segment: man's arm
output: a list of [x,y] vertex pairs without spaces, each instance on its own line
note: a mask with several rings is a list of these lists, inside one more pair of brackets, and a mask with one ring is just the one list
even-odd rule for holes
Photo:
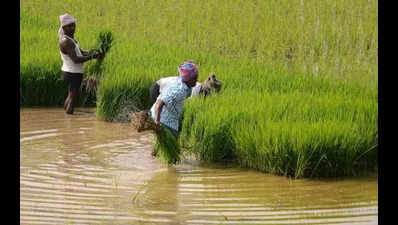
[[75,44],[70,40],[66,38],[63,38],[61,41],[60,45],[60,49],[63,53],[67,54],[71,58],[74,63],[83,63],[87,61],[98,57],[98,54],[89,55],[85,56],[80,56],[76,55],[75,48]]
[[84,50],[80,48],[80,50],[83,56],[88,56],[90,53],[90,51],[86,50]]

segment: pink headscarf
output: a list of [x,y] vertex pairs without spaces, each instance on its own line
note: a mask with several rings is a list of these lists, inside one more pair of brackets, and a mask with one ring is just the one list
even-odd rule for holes
[[197,78],[198,76],[198,69],[196,65],[192,60],[189,60],[181,64],[178,68],[179,74],[183,81],[187,81],[189,79]]
[[64,32],[62,27],[76,22],[76,19],[67,13],[64,14],[59,16],[60,21],[61,25],[59,29],[58,34],[59,40],[64,34]]

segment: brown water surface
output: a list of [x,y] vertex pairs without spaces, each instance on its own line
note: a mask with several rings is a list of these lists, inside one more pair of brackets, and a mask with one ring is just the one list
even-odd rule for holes
[[258,224],[377,224],[378,214],[378,184],[376,175],[354,179],[316,180],[295,180],[244,169],[228,168],[217,166],[204,166],[195,161],[186,160],[183,164],[168,168],[162,165],[158,160],[151,157],[151,150],[154,143],[154,135],[149,131],[138,134],[127,124],[111,123],[96,120],[95,109],[76,108],[74,115],[66,115],[61,108],[22,108],[20,114],[20,224]]

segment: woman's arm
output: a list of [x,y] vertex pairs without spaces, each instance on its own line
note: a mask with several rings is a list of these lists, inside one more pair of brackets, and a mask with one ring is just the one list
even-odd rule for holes
[[162,100],[158,99],[157,100],[155,104],[154,111],[155,116],[154,121],[154,122],[156,126],[156,130],[159,131],[160,129],[160,118],[162,109],[164,105],[164,102]]

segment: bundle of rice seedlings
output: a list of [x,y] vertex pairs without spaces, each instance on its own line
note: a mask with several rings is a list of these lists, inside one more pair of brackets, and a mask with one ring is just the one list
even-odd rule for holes
[[215,73],[213,72],[212,71],[203,83],[202,82],[202,87],[200,91],[200,95],[205,96],[205,97],[210,95],[213,92],[217,93],[220,92],[222,85],[221,81],[217,79]]
[[136,132],[141,132],[147,130],[151,130],[155,131],[157,138],[155,146],[152,154],[160,159],[160,160],[169,165],[178,163],[180,160],[180,149],[178,141],[168,129],[161,127],[161,131],[157,132],[155,130],[155,124],[152,118],[148,115],[148,111],[142,110],[143,111],[138,111],[130,113],[131,121],[131,125],[138,131]]
[[93,48],[95,49],[89,53],[93,54],[97,52],[103,54],[103,57],[98,58],[93,66],[89,68],[88,76],[83,79],[82,84],[82,88],[86,87],[84,88],[87,93],[96,93],[98,85],[100,85],[98,83],[102,75],[102,63],[105,57],[107,52],[109,51],[113,44],[114,39],[112,33],[109,31],[103,31],[99,33],[97,40],[96,48]]
[[110,31],[106,31],[104,32],[100,32],[100,33],[97,40],[98,40],[98,48],[100,52],[105,54],[109,51],[112,46],[114,39],[112,34]]
[[142,111],[134,112],[130,113],[131,121],[131,125],[138,131],[136,132],[141,132],[147,130],[155,130],[155,125],[153,119],[148,115],[148,111],[144,110]]
[[156,133],[157,140],[156,141],[154,152],[157,157],[162,161],[168,165],[176,164],[181,161],[180,154],[180,147],[177,139],[167,128],[161,127],[160,131]]
[[88,76],[83,79],[81,88],[85,87],[84,88],[86,93],[93,94],[95,94],[97,90],[98,85],[98,81],[95,76]]

